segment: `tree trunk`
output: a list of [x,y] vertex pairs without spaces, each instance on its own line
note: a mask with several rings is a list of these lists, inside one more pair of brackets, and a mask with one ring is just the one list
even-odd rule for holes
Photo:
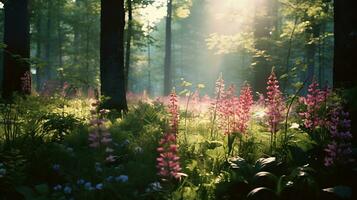
[[63,43],[63,35],[62,26],[61,28],[62,15],[61,10],[63,9],[62,5],[59,5],[57,9],[58,9],[57,18],[57,29],[58,45],[58,63],[59,67],[63,67],[63,53],[62,49]]
[[21,94],[31,94],[31,79],[30,66],[29,62],[24,60],[25,59],[30,57],[30,37],[29,30],[30,26],[29,21],[28,4],[28,0],[8,0],[4,6],[5,10],[4,31],[4,42],[7,46],[4,52],[4,73],[3,96],[5,98],[10,98],[15,91]]
[[126,52],[125,59],[125,86],[127,91],[129,87],[128,86],[129,74],[130,68],[131,48],[132,30],[133,25],[132,23],[133,19],[132,12],[132,0],[127,0],[128,12],[128,23],[127,34],[126,49],[125,54]]
[[172,20],[172,0],[168,0],[167,7],[166,27],[165,47],[165,51],[164,70],[164,95],[169,95],[172,89],[172,81],[171,62],[171,56],[172,34],[171,26]]
[[274,0],[265,0],[267,1],[262,1],[257,5],[259,5],[256,9],[254,30],[255,46],[255,50],[265,52],[253,57],[253,61],[254,65],[253,70],[254,70],[253,74],[254,74],[253,86],[255,91],[261,93],[266,93],[266,83],[269,75],[272,69],[272,63],[266,59],[265,55],[269,56],[269,53],[271,53],[271,44],[267,43],[267,38],[270,38],[271,36],[270,32],[273,30],[274,25],[276,25],[275,19],[271,16],[276,15],[276,13],[272,13],[273,9],[272,7]]
[[335,12],[334,21],[335,22],[334,29],[335,34],[334,65],[333,75],[334,77],[334,87],[344,87],[348,88],[356,86],[357,80],[354,73],[350,73],[356,70],[357,62],[356,55],[357,49],[357,15],[354,4],[355,0],[346,0],[342,1],[334,0],[334,14]]
[[356,56],[357,58],[357,14],[355,8],[355,0],[334,0],[334,34],[335,38],[334,55],[333,82],[334,88],[344,88],[348,90],[349,95],[346,96],[348,103],[347,107],[349,111],[352,122],[352,133],[357,131],[357,107],[355,103],[357,96],[357,80],[355,72],[356,71],[357,61]]
[[315,62],[316,46],[315,42],[313,42],[309,41],[319,36],[320,32],[320,26],[316,24],[313,24],[311,28],[311,31],[310,29],[307,31],[306,52],[307,71],[305,76],[302,81],[307,81],[303,90],[303,93],[307,94],[308,87],[312,82],[315,77]]
[[150,35],[148,35],[147,38],[148,38],[147,45],[147,55],[148,59],[147,57],[148,61],[148,82],[147,91],[149,95],[152,95],[151,80],[151,49],[150,44],[151,46],[150,41]]
[[52,33],[51,35],[52,29],[52,11],[51,11],[53,6],[52,5],[52,1],[48,1],[47,7],[48,5],[47,12],[47,24],[46,35],[46,39],[45,58],[46,63],[45,70],[45,80],[47,81],[52,79],[53,78],[52,75],[51,56],[52,46],[51,41],[52,43],[51,39]]
[[125,90],[124,57],[124,40],[123,36],[124,32],[125,21],[124,0],[101,0],[101,29],[100,42],[101,40],[100,49],[100,67],[101,89],[101,94],[109,98],[103,105],[106,108],[112,109],[111,108],[126,112],[127,110],[126,94]]
[[[41,42],[42,36],[42,15],[40,14],[36,16],[36,27],[37,31],[36,44],[36,56],[39,61],[42,57],[42,40]],[[42,81],[41,72],[42,70],[38,63],[36,69],[36,89],[38,93],[41,90],[42,86]]]

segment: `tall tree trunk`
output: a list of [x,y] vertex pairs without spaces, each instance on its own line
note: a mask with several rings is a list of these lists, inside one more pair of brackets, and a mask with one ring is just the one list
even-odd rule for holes
[[10,98],[15,91],[21,94],[30,94],[31,90],[31,79],[30,66],[29,62],[22,60],[30,57],[30,39],[29,28],[30,26],[29,21],[28,4],[28,0],[10,0],[5,2],[4,9],[5,7],[4,34],[4,42],[7,46],[4,52],[4,73],[3,96],[5,98]]
[[58,9],[57,18],[57,29],[58,45],[58,63],[59,67],[63,67],[63,53],[62,49],[63,43],[63,33],[61,25],[62,17],[62,15],[61,10],[63,9],[61,4],[57,9]]
[[148,61],[148,82],[147,91],[149,95],[152,95],[151,80],[151,48],[150,39],[150,35],[148,35],[147,38],[148,38],[147,45],[147,55],[148,59],[147,57]]
[[52,44],[51,38],[52,34],[52,11],[51,11],[53,7],[52,5],[52,1],[48,1],[47,6],[48,6],[47,11],[47,24],[46,35],[46,39],[45,58],[46,63],[45,70],[45,80],[47,81],[52,79],[52,71],[51,58]]
[[[90,79],[91,75],[90,68],[90,61],[89,56],[90,52],[90,27],[91,27],[89,23],[89,11],[87,11],[86,14],[86,18],[85,20],[87,24],[86,31],[86,36],[85,53],[86,58],[85,62],[86,74],[85,87],[85,91],[87,94],[90,87]],[[90,7],[89,6],[87,1],[86,4],[86,8]]]
[[171,64],[172,56],[171,54],[172,48],[171,49],[172,44],[172,32],[171,28],[172,18],[172,0],[168,0],[167,4],[167,8],[166,27],[165,48],[165,52],[164,69],[164,95],[169,95],[172,89],[172,75]]
[[[36,16],[36,27],[37,31],[36,44],[36,56],[39,61],[42,57],[42,40],[41,42],[42,36],[42,15],[40,14]],[[42,86],[42,81],[41,72],[42,70],[38,63],[37,65],[36,70],[36,90],[39,92],[41,90]]]
[[335,26],[334,24],[335,39],[334,62],[334,68],[333,72],[334,80],[334,87],[344,87],[348,88],[356,86],[357,80],[354,73],[348,73],[355,71],[357,64],[356,54],[357,50],[357,15],[354,4],[355,0],[346,0],[342,1],[336,0],[334,2],[334,18]]
[[125,59],[125,85],[127,91],[129,87],[128,88],[129,73],[130,69],[131,51],[131,47],[132,31],[133,25],[132,6],[132,0],[127,0],[128,14],[128,23],[127,34],[126,49],[125,54],[126,52]]
[[[80,39],[80,27],[76,26],[73,26],[74,37],[73,42],[74,49],[73,58],[73,64],[74,66],[78,65],[79,60],[80,44],[81,46]],[[77,9],[81,9],[80,6],[80,4],[81,0],[76,0],[75,3],[76,10]]]
[[274,0],[261,0],[256,8],[254,31],[255,44],[255,49],[259,52],[265,52],[263,53],[258,53],[253,59],[253,63],[255,64],[253,68],[254,72],[253,71],[254,76],[253,85],[255,91],[261,93],[266,93],[266,82],[271,71],[272,63],[266,60],[265,53],[268,57],[271,52],[271,44],[267,43],[267,38],[271,37],[270,33],[273,29],[274,25],[276,25],[273,15],[277,15],[271,11],[275,10],[272,8]]
[[307,67],[306,78],[305,76],[303,80],[305,80],[307,81],[303,90],[304,93],[307,93],[308,86],[310,85],[315,77],[315,64],[316,46],[315,42],[311,42],[310,40],[314,40],[314,38],[318,37],[320,33],[320,26],[316,24],[313,24],[310,31],[310,28],[307,32],[306,57]]
[[334,0],[334,34],[335,38],[334,40],[335,44],[334,49],[334,58],[333,79],[335,88],[343,88],[348,89],[350,95],[347,95],[348,105],[348,109],[350,112],[352,122],[352,133],[357,131],[357,107],[355,103],[357,96],[357,81],[355,71],[356,71],[357,61],[356,57],[357,57],[357,13],[355,9],[355,0]]
[[100,42],[101,40],[100,49],[100,67],[101,89],[102,95],[109,98],[105,103],[104,107],[111,109],[111,108],[126,112],[127,110],[126,94],[125,90],[124,57],[124,40],[123,36],[124,32],[125,21],[124,0],[101,0],[101,29]]
[[[1,95],[3,87],[3,63],[4,65],[3,60],[3,53],[0,53],[0,95]],[[0,20],[3,22],[4,20],[4,12],[3,10],[5,9],[0,9]],[[3,38],[3,32],[4,26],[3,28],[3,23],[1,23],[0,24],[0,38]]]

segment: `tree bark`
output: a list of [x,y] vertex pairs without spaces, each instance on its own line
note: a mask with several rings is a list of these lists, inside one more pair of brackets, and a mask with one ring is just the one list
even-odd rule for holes
[[109,98],[103,105],[106,108],[111,109],[115,109],[126,112],[127,108],[125,85],[124,62],[124,40],[123,36],[124,32],[125,21],[124,0],[101,0],[101,31],[100,38],[101,43],[100,46],[100,67],[101,89],[101,94]]
[[5,98],[10,98],[15,91],[21,94],[31,94],[31,80],[30,65],[28,61],[24,60],[30,57],[30,37],[29,30],[30,26],[29,21],[28,4],[28,0],[10,0],[5,2],[4,9],[5,9],[4,32],[4,42],[7,46],[4,52],[4,73],[3,96]]
[[172,89],[172,75],[171,64],[172,56],[171,54],[172,48],[171,49],[172,44],[172,32],[171,28],[172,18],[172,0],[168,0],[167,7],[166,27],[165,47],[165,51],[164,70],[164,95],[169,95]]
[[334,59],[334,68],[333,72],[334,82],[334,87],[340,88],[341,87],[350,88],[356,86],[357,80],[355,77],[355,73],[350,73],[356,70],[357,62],[356,58],[357,54],[357,15],[354,4],[355,0],[346,0],[342,1],[336,0],[334,2],[334,21],[335,23],[334,28],[335,36]]
[[[43,28],[42,30],[42,15],[40,14],[39,13],[36,17],[36,27],[37,31],[36,44],[36,56],[39,61],[42,57],[42,42],[41,40]],[[42,70],[38,63],[37,65],[36,70],[36,90],[39,92],[41,90],[42,86],[42,81],[41,72]]]
[[44,77],[45,75],[45,81],[51,80],[53,78],[52,75],[51,56],[52,46],[51,42],[52,30],[52,10],[53,6],[52,5],[52,1],[48,1],[47,7],[48,5],[47,12],[47,21],[46,38],[45,57],[46,64],[45,68],[45,72]]
[[125,60],[125,86],[127,91],[129,87],[128,86],[129,74],[130,68],[131,52],[131,48],[132,30],[133,25],[132,6],[132,0],[127,0],[128,12],[128,20],[127,39],[126,43]]
[[253,58],[253,63],[255,63],[253,70],[254,77],[253,80],[253,86],[255,91],[261,93],[266,93],[266,83],[269,75],[272,69],[272,62],[268,61],[265,55],[269,56],[271,52],[271,44],[267,43],[267,38],[271,38],[271,33],[270,33],[273,29],[274,25],[276,25],[275,18],[273,17],[277,13],[272,13],[275,0],[261,1],[256,9],[254,31],[255,45],[254,43],[256,51],[264,52],[263,55],[259,54]]
[[[357,132],[357,127],[356,123],[357,119],[357,106],[355,102],[357,97],[357,80],[356,76],[357,56],[357,14],[355,8],[355,0],[334,0],[334,34],[335,38],[334,40],[335,44],[334,49],[334,61],[333,74],[334,88],[342,88],[347,89],[348,93],[345,97],[348,103],[347,108],[350,113],[350,117],[352,121],[352,133]],[[356,136],[355,139],[356,143]]]

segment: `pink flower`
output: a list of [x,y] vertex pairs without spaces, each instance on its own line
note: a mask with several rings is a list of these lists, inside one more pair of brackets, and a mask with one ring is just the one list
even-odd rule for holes
[[324,164],[326,167],[338,164],[343,164],[351,161],[350,157],[352,152],[351,147],[352,134],[350,132],[351,124],[351,120],[349,120],[349,114],[343,111],[340,106],[336,105],[331,111],[330,118],[328,125],[329,130],[332,141],[325,149],[326,154],[325,157]]
[[246,84],[242,87],[238,101],[238,107],[235,111],[237,118],[236,116],[237,121],[235,123],[235,131],[237,131],[243,134],[245,134],[248,126],[248,123],[250,119],[251,109],[254,102],[252,92],[250,87],[249,84]]
[[109,111],[105,110],[99,110],[95,107],[99,105],[99,101],[97,101],[91,105],[95,108],[91,109],[92,119],[90,120],[90,124],[92,129],[88,136],[89,146],[93,148],[99,149],[105,151],[106,154],[110,154],[104,159],[108,162],[114,162],[116,157],[111,154],[115,151],[111,148],[110,148],[112,140],[111,135],[105,125],[106,120],[103,115],[107,113]]
[[239,98],[235,94],[235,86],[231,85],[225,92],[224,89],[224,83],[222,78],[220,77],[216,84],[216,92],[218,96],[216,97],[215,110],[219,119],[218,127],[222,129],[225,134],[230,134],[234,132],[238,132],[244,134],[245,134],[247,129],[249,120],[250,120],[251,108],[253,104],[253,98],[251,89],[248,84],[243,85]]
[[283,120],[283,112],[285,108],[285,107],[282,94],[279,88],[279,83],[273,70],[272,71],[270,76],[269,76],[267,84],[268,84],[267,88],[267,92],[266,97],[267,95],[266,103],[267,109],[268,123],[270,131],[274,136],[276,133],[279,129],[279,125]]
[[179,161],[179,157],[177,155],[178,147],[176,143],[175,135],[171,133],[166,133],[160,141],[160,143],[159,141],[160,147],[156,148],[159,153],[159,157],[155,160],[157,161],[158,175],[162,177],[163,179],[164,180],[177,179],[181,177],[181,169]]
[[170,120],[171,132],[176,134],[177,136],[178,132],[179,118],[179,114],[178,101],[176,93],[174,91],[170,94],[169,105],[169,112],[171,116]]
[[305,110],[304,111],[299,113],[304,123],[305,128],[306,128],[312,132],[314,131],[316,127],[325,125],[326,122],[325,122],[319,114],[320,111],[324,102],[325,102],[327,98],[330,93],[328,90],[320,90],[319,88],[319,84],[318,84],[315,79],[310,86],[308,88],[308,93],[306,97],[300,97],[300,103],[301,103],[305,106]]

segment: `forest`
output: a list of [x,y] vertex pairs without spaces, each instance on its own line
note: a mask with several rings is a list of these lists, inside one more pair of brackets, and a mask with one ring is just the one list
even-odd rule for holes
[[0,118],[0,200],[123,200],[310,200],[357,200],[357,77],[357,14],[354,0],[0,0]]

